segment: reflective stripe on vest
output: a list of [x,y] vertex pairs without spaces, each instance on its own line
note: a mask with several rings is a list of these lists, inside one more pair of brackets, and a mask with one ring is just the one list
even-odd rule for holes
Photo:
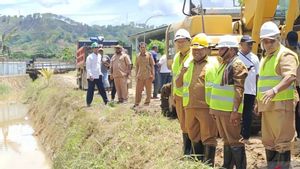
[[[285,47],[281,45],[278,51],[274,53],[274,54],[268,61],[267,59],[263,58],[260,65],[259,77],[258,82],[258,94],[257,96],[259,100],[262,100],[263,92],[264,92],[271,89],[280,83],[280,82],[283,78],[276,73],[276,68],[278,64],[281,57],[287,54],[292,54],[298,62],[298,58],[296,54]],[[294,83],[292,83],[289,87],[282,91],[276,94],[272,101],[278,101],[289,100],[294,99],[295,95],[294,94],[295,90]]]
[[[213,58],[214,59],[210,59],[210,55],[207,59],[207,62],[205,66],[205,101],[209,106],[211,94],[212,85],[213,87],[213,82],[215,78],[219,64],[218,60]],[[187,72],[184,74],[183,81],[183,106],[187,106],[189,102],[189,88],[192,78],[194,67],[194,61],[190,62]],[[193,92],[198,92],[196,91],[190,91]]]
[[[213,85],[211,93],[210,106],[211,109],[224,111],[228,112],[232,112],[233,110],[234,102],[234,98],[235,94],[234,85],[227,85],[221,86],[222,79],[225,69],[226,66],[223,66],[220,71],[216,76],[216,78]],[[238,111],[240,113],[242,113],[243,109],[243,98],[239,106]]]
[[176,86],[176,82],[175,82],[179,75],[182,68],[183,63],[187,60],[188,57],[189,59],[190,53],[189,51],[186,55],[185,55],[183,60],[182,63],[179,63],[180,57],[180,52],[179,52],[175,55],[174,60],[174,61],[172,65],[173,82],[173,95],[181,96],[182,98],[183,94],[183,87],[177,88]]

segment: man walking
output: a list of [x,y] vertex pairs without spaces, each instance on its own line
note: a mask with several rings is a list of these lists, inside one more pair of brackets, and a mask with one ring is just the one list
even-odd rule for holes
[[262,48],[265,50],[260,66],[258,85],[258,111],[262,113],[262,142],[265,147],[268,168],[272,168],[276,167],[281,168],[288,169],[290,164],[291,156],[291,145],[295,138],[295,112],[294,114],[296,100],[295,97],[295,84],[297,69],[299,64],[297,54],[280,44],[280,31],[275,23],[270,21],[263,24],[260,31],[260,36]]
[[94,90],[95,86],[96,85],[100,94],[102,98],[104,103],[107,104],[108,101],[104,86],[102,81],[101,64],[101,57],[98,56],[98,45],[95,41],[94,43],[92,43],[91,47],[93,51],[91,54],[89,54],[86,60],[86,69],[87,73],[88,87],[86,99],[87,106],[89,107],[92,102],[94,94]]
[[217,72],[216,78],[213,85],[211,93],[210,106],[210,113],[215,117],[218,130],[220,135],[223,138],[224,144],[223,168],[230,169],[235,165],[237,169],[246,169],[246,158],[245,145],[239,141],[241,138],[240,134],[241,128],[240,122],[242,114],[243,108],[243,101],[244,83],[247,76],[247,69],[243,62],[239,59],[237,55],[239,44],[235,36],[226,35],[221,37],[219,42],[217,46],[216,46],[219,50],[219,54],[222,59],[222,63]]
[[189,137],[192,141],[193,153],[199,161],[205,162],[214,167],[214,163],[216,147],[217,143],[217,129],[215,121],[209,113],[209,105],[212,83],[215,78],[219,64],[218,60],[214,57],[208,58],[207,54],[208,50],[208,37],[204,34],[198,34],[193,38],[192,43],[192,54],[193,60],[188,63],[185,63],[182,69],[180,74],[176,81],[176,87],[183,87],[183,105],[185,109],[186,115],[186,126],[188,133]]
[[251,52],[252,50],[252,46],[255,42],[249,35],[245,35],[241,38],[240,45],[240,51],[238,52],[238,56],[241,61],[245,64],[248,70],[248,75],[245,81],[244,88],[244,104],[242,118],[242,130],[241,128],[242,141],[247,144],[249,143],[251,125],[256,95],[257,82],[258,78],[259,68],[259,60],[257,56],[253,53]]
[[133,108],[138,107],[141,101],[143,89],[146,88],[146,99],[144,103],[144,105],[148,106],[150,104],[151,94],[152,82],[155,77],[154,66],[154,61],[150,53],[148,52],[146,52],[146,43],[142,42],[139,44],[139,48],[140,52],[136,60],[136,86],[135,103],[133,107]]
[[131,69],[131,63],[130,59],[128,55],[122,52],[123,48],[121,45],[117,45],[116,47],[115,45],[115,53],[112,58],[111,61],[110,72],[112,77],[114,81],[114,83],[118,97],[118,103],[122,103],[127,102],[128,98],[128,90],[127,81],[130,75]]

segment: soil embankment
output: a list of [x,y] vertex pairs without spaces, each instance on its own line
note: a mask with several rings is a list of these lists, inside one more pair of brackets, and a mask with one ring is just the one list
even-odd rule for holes
[[[138,114],[130,109],[131,103],[112,106],[105,106],[102,102],[99,96],[95,93],[94,101],[91,107],[85,107],[85,91],[77,90],[74,83],[75,79],[74,75],[70,76],[66,75],[57,75],[52,78],[48,87],[45,87],[45,83],[42,78],[30,85],[27,89],[26,95],[27,101],[30,105],[30,115],[34,123],[35,133],[39,138],[46,151],[53,162],[53,168],[61,169],[62,168],[126,168],[208,168],[203,165],[189,160],[183,160],[181,154],[181,132],[177,120],[169,120],[162,116],[159,111],[159,101],[157,100],[151,103],[149,107],[142,107]],[[247,150],[247,156],[248,168],[262,168],[266,165],[264,148],[260,140],[260,136],[256,136],[250,139],[250,144],[246,146]],[[222,142],[219,138],[216,156],[216,166],[220,167],[222,163]],[[293,156],[292,158],[294,167],[299,166],[299,157]],[[134,91],[130,90],[131,102]],[[148,109],[152,111],[145,111]]]

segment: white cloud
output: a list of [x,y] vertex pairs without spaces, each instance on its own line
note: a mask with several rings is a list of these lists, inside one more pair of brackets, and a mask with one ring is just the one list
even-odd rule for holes
[[36,0],[37,2],[46,7],[50,7],[62,4],[68,4],[68,0]]
[[101,25],[110,24],[115,25],[117,24],[128,23],[131,21],[138,23],[144,23],[147,18],[154,15],[163,15],[152,19],[147,23],[150,24],[159,25],[169,23],[172,21],[177,21],[182,18],[183,18],[183,14],[181,12],[182,4],[181,0],[163,0],[165,1],[157,0],[137,0],[125,0],[127,1],[111,0],[107,1],[103,0],[37,0],[10,0],[9,3],[3,3],[4,0],[0,0],[0,15],[27,15],[35,13],[52,13],[65,16],[79,22],[86,23],[90,25],[97,24]]

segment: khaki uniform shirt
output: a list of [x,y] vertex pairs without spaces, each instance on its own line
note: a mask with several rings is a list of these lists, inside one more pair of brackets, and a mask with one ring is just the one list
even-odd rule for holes
[[208,104],[206,103],[205,94],[205,66],[207,62],[205,59],[204,61],[197,63],[198,62],[194,62],[194,68],[192,77],[191,82],[189,88],[189,102],[186,108],[209,108]]
[[150,78],[150,75],[153,75],[154,67],[154,61],[150,53],[146,53],[146,55],[139,54],[139,55],[136,60],[136,75],[137,79],[145,80],[146,79]]
[[[297,99],[295,100],[287,100],[283,101],[269,102],[268,104],[264,104],[260,101],[258,101],[258,110],[259,112],[272,111],[282,111],[289,112],[294,111],[295,105],[298,98],[296,93],[295,91],[295,96]],[[298,65],[296,60],[293,55],[288,55],[290,54],[283,56],[280,59],[275,71],[276,71],[277,74],[283,77],[287,76],[288,75],[292,75],[296,76],[297,74]],[[271,56],[267,56],[265,57],[269,57]]]
[[124,77],[128,76],[130,72],[129,65],[130,67],[131,63],[129,56],[126,54],[123,53],[119,55],[115,54],[114,54],[111,60],[111,62],[110,71],[113,77],[113,78]]
[[[231,78],[233,79],[228,79],[226,80],[233,81],[235,93],[234,96],[234,107],[238,109],[239,105],[241,104],[243,100],[244,90],[244,83],[248,73],[247,69],[243,62],[240,59],[236,58],[232,65],[233,76],[227,78]],[[227,114],[231,115],[229,113],[224,111],[216,110],[211,109],[210,113],[218,115],[223,114]],[[224,64],[224,63],[227,64],[231,60],[224,60],[222,65],[221,66],[225,65]]]

